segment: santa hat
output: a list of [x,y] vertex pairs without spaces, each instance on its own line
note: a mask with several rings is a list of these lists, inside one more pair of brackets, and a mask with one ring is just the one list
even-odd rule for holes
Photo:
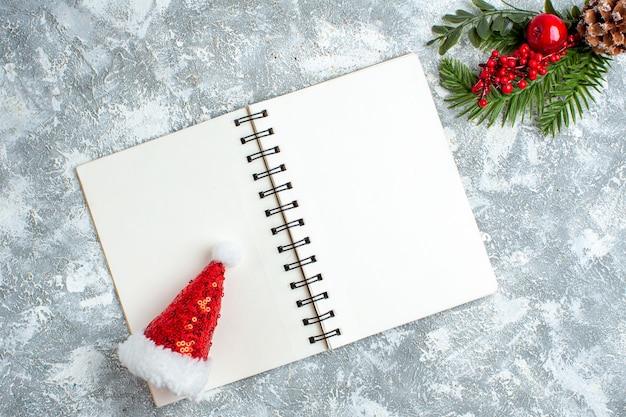
[[177,395],[199,400],[207,382],[210,370],[210,360],[208,356],[212,338],[219,316],[222,298],[225,267],[235,266],[240,259],[241,253],[238,245],[231,242],[222,242],[213,251],[213,259],[176,297],[167,308],[148,325],[143,332],[133,334],[119,346],[119,359],[131,372],[160,388],[166,388]]

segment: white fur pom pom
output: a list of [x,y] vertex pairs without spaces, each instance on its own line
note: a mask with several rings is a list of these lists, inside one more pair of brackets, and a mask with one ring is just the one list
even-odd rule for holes
[[242,255],[241,247],[238,243],[230,241],[225,241],[218,244],[213,250],[212,255],[214,260],[223,263],[227,268],[233,267],[237,265],[241,259]]

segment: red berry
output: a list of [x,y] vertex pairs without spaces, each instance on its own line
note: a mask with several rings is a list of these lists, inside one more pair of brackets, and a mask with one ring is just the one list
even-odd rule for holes
[[480,99],[478,102],[478,106],[482,108],[486,107],[487,105],[487,100],[483,99]]
[[491,57],[495,57],[494,58],[499,56],[499,51],[497,50],[493,50],[491,54]]
[[501,89],[504,94],[510,94],[513,90],[513,85],[509,83],[505,84],[504,84]]
[[492,68],[496,66],[496,61],[493,59],[489,59],[486,64],[487,67]]
[[542,76],[547,74],[547,68],[545,67],[539,67],[537,70],[540,75],[542,75]]
[[527,86],[527,82],[523,79],[522,79],[517,83],[519,84],[517,84],[520,89],[525,89]]
[[528,55],[529,51],[530,53],[530,48],[528,44],[525,43],[521,45],[519,49],[523,56],[524,55]]
[[536,79],[538,75],[538,71],[535,69],[530,69],[528,72],[528,77],[530,80],[534,80]]
[[480,79],[477,83],[472,86],[472,92],[475,94],[479,92],[484,86],[484,82],[481,80]]
[[536,16],[531,20],[526,29],[526,37],[529,45],[534,50],[544,54],[549,54],[555,52],[561,48],[563,42],[567,40],[567,29],[563,21],[558,17],[552,14],[544,13]]

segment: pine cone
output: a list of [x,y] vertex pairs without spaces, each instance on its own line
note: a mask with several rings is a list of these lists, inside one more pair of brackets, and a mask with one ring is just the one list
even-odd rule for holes
[[626,51],[626,9],[625,0],[591,0],[588,4],[583,7],[580,21],[577,26],[577,30],[581,37],[592,47],[596,53],[610,55],[616,55],[622,52]]

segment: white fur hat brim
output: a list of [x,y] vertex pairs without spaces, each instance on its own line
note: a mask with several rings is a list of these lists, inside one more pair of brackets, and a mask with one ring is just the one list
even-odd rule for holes
[[157,345],[143,334],[132,334],[127,340],[119,345],[119,359],[133,374],[146,380],[156,387],[168,389],[175,394],[198,401],[207,383],[211,367],[210,360],[192,358],[166,348]]

